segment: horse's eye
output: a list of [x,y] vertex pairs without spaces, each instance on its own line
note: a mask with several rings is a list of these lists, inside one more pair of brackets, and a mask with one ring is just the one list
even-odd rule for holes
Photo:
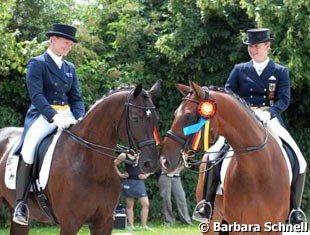
[[130,117],[131,121],[136,122],[140,121],[139,120],[138,116],[134,115],[133,115]]
[[184,122],[187,123],[194,123],[197,119],[197,117],[191,114],[188,114],[184,116]]

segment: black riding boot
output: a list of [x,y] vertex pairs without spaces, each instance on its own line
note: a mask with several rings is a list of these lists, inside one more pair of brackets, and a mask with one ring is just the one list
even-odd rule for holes
[[293,209],[290,213],[289,218],[289,220],[288,220],[290,224],[299,224],[303,222],[306,222],[306,217],[303,211],[300,209],[302,198],[304,188],[306,173],[302,173],[304,174],[299,174],[295,183],[292,187],[291,197]]
[[211,163],[208,169],[209,169],[206,173],[205,196],[205,200],[200,201],[196,206],[196,207],[193,214],[193,219],[198,221],[202,221],[205,222],[206,220],[210,221],[212,219],[213,213],[214,203],[216,195],[217,188],[219,183],[218,169],[217,168],[218,166]]
[[28,225],[29,217],[29,212],[27,204],[27,200],[29,189],[30,189],[31,179],[32,164],[29,164],[25,163],[22,156],[20,156],[20,160],[19,165],[17,172],[16,185],[16,205],[15,210],[13,216],[13,221],[16,223],[23,225]]

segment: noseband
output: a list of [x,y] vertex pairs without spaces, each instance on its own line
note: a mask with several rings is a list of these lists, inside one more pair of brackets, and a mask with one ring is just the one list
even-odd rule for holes
[[187,143],[188,143],[188,138],[183,138],[174,133],[172,130],[168,130],[165,135],[166,137],[170,138],[174,141],[176,142],[184,148],[185,148]]

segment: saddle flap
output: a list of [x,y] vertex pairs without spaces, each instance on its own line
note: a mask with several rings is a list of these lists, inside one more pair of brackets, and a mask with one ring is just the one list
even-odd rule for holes
[[39,174],[42,167],[43,162],[48,149],[52,143],[54,135],[56,134],[56,129],[55,131],[51,133],[42,139],[42,140],[37,146],[35,153],[34,159],[33,176],[32,178],[35,180],[39,179]]
[[[47,140],[46,144],[49,141],[51,141],[49,146],[47,150],[42,164],[41,165],[38,161],[38,166],[42,166],[41,167],[40,171],[37,173],[40,177],[36,177],[36,183],[38,187],[38,188],[43,189],[46,187],[50,170],[51,163],[54,150],[55,147],[61,132],[57,132],[52,139]],[[6,169],[5,170],[5,184],[7,188],[14,190],[16,189],[16,176],[19,159],[19,156],[15,155],[14,156],[15,147],[15,145],[11,150],[9,155],[7,159]],[[33,191],[32,187],[30,191]]]

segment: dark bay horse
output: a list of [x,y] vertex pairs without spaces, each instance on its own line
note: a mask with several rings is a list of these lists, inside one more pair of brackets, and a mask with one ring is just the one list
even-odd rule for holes
[[[189,86],[178,84],[177,87],[184,97],[182,102],[175,112],[175,116],[168,135],[165,138],[162,146],[161,159],[161,164],[169,170],[172,170],[177,167],[180,161],[181,154],[185,149],[186,145],[186,141],[190,137],[183,135],[183,128],[191,125],[197,123],[199,117],[197,111],[199,104],[203,101],[208,99],[216,102],[216,111],[214,116],[209,120],[210,124],[209,139],[214,140],[219,136],[224,136],[234,151],[230,164],[228,167],[224,183],[224,192],[223,196],[217,196],[215,202],[215,211],[213,219],[210,223],[211,230],[207,234],[216,234],[213,229],[214,222],[220,222],[224,219],[229,225],[235,222],[239,224],[258,224],[263,231],[265,222],[278,223],[285,223],[290,207],[290,186],[288,168],[280,148],[274,137],[269,134],[267,130],[255,117],[253,113],[247,105],[241,102],[241,99],[227,92],[204,89],[191,81]],[[203,199],[204,187],[204,174],[200,174],[196,190],[196,197],[198,202]],[[201,164],[200,169],[203,172],[206,168],[206,164]],[[271,232],[267,234],[277,235],[282,234],[281,232]],[[256,233],[254,232],[246,234],[266,234],[267,232]],[[231,234],[243,234],[243,233],[232,232]]]
[[[60,227],[60,235],[76,235],[83,224],[88,224],[91,235],[110,235],[113,227],[113,212],[118,202],[121,187],[120,180],[114,169],[115,148],[118,141],[128,142],[131,154],[135,153],[140,169],[146,173],[152,173],[157,169],[159,159],[155,141],[153,137],[153,131],[156,124],[155,109],[152,99],[160,87],[158,82],[149,91],[145,91],[141,85],[134,87],[120,88],[111,92],[100,100],[92,107],[81,121],[71,127],[70,132],[62,132],[56,144],[47,185],[44,191],[48,199]],[[15,191],[8,189],[4,183],[4,176],[9,150],[21,134],[21,128],[2,128],[0,132],[0,203],[4,203],[12,210],[15,205]],[[41,209],[34,195],[30,194],[28,201],[31,219],[45,223],[51,222]],[[18,225],[12,222],[10,231],[12,235],[24,235],[28,234],[29,227]]]

